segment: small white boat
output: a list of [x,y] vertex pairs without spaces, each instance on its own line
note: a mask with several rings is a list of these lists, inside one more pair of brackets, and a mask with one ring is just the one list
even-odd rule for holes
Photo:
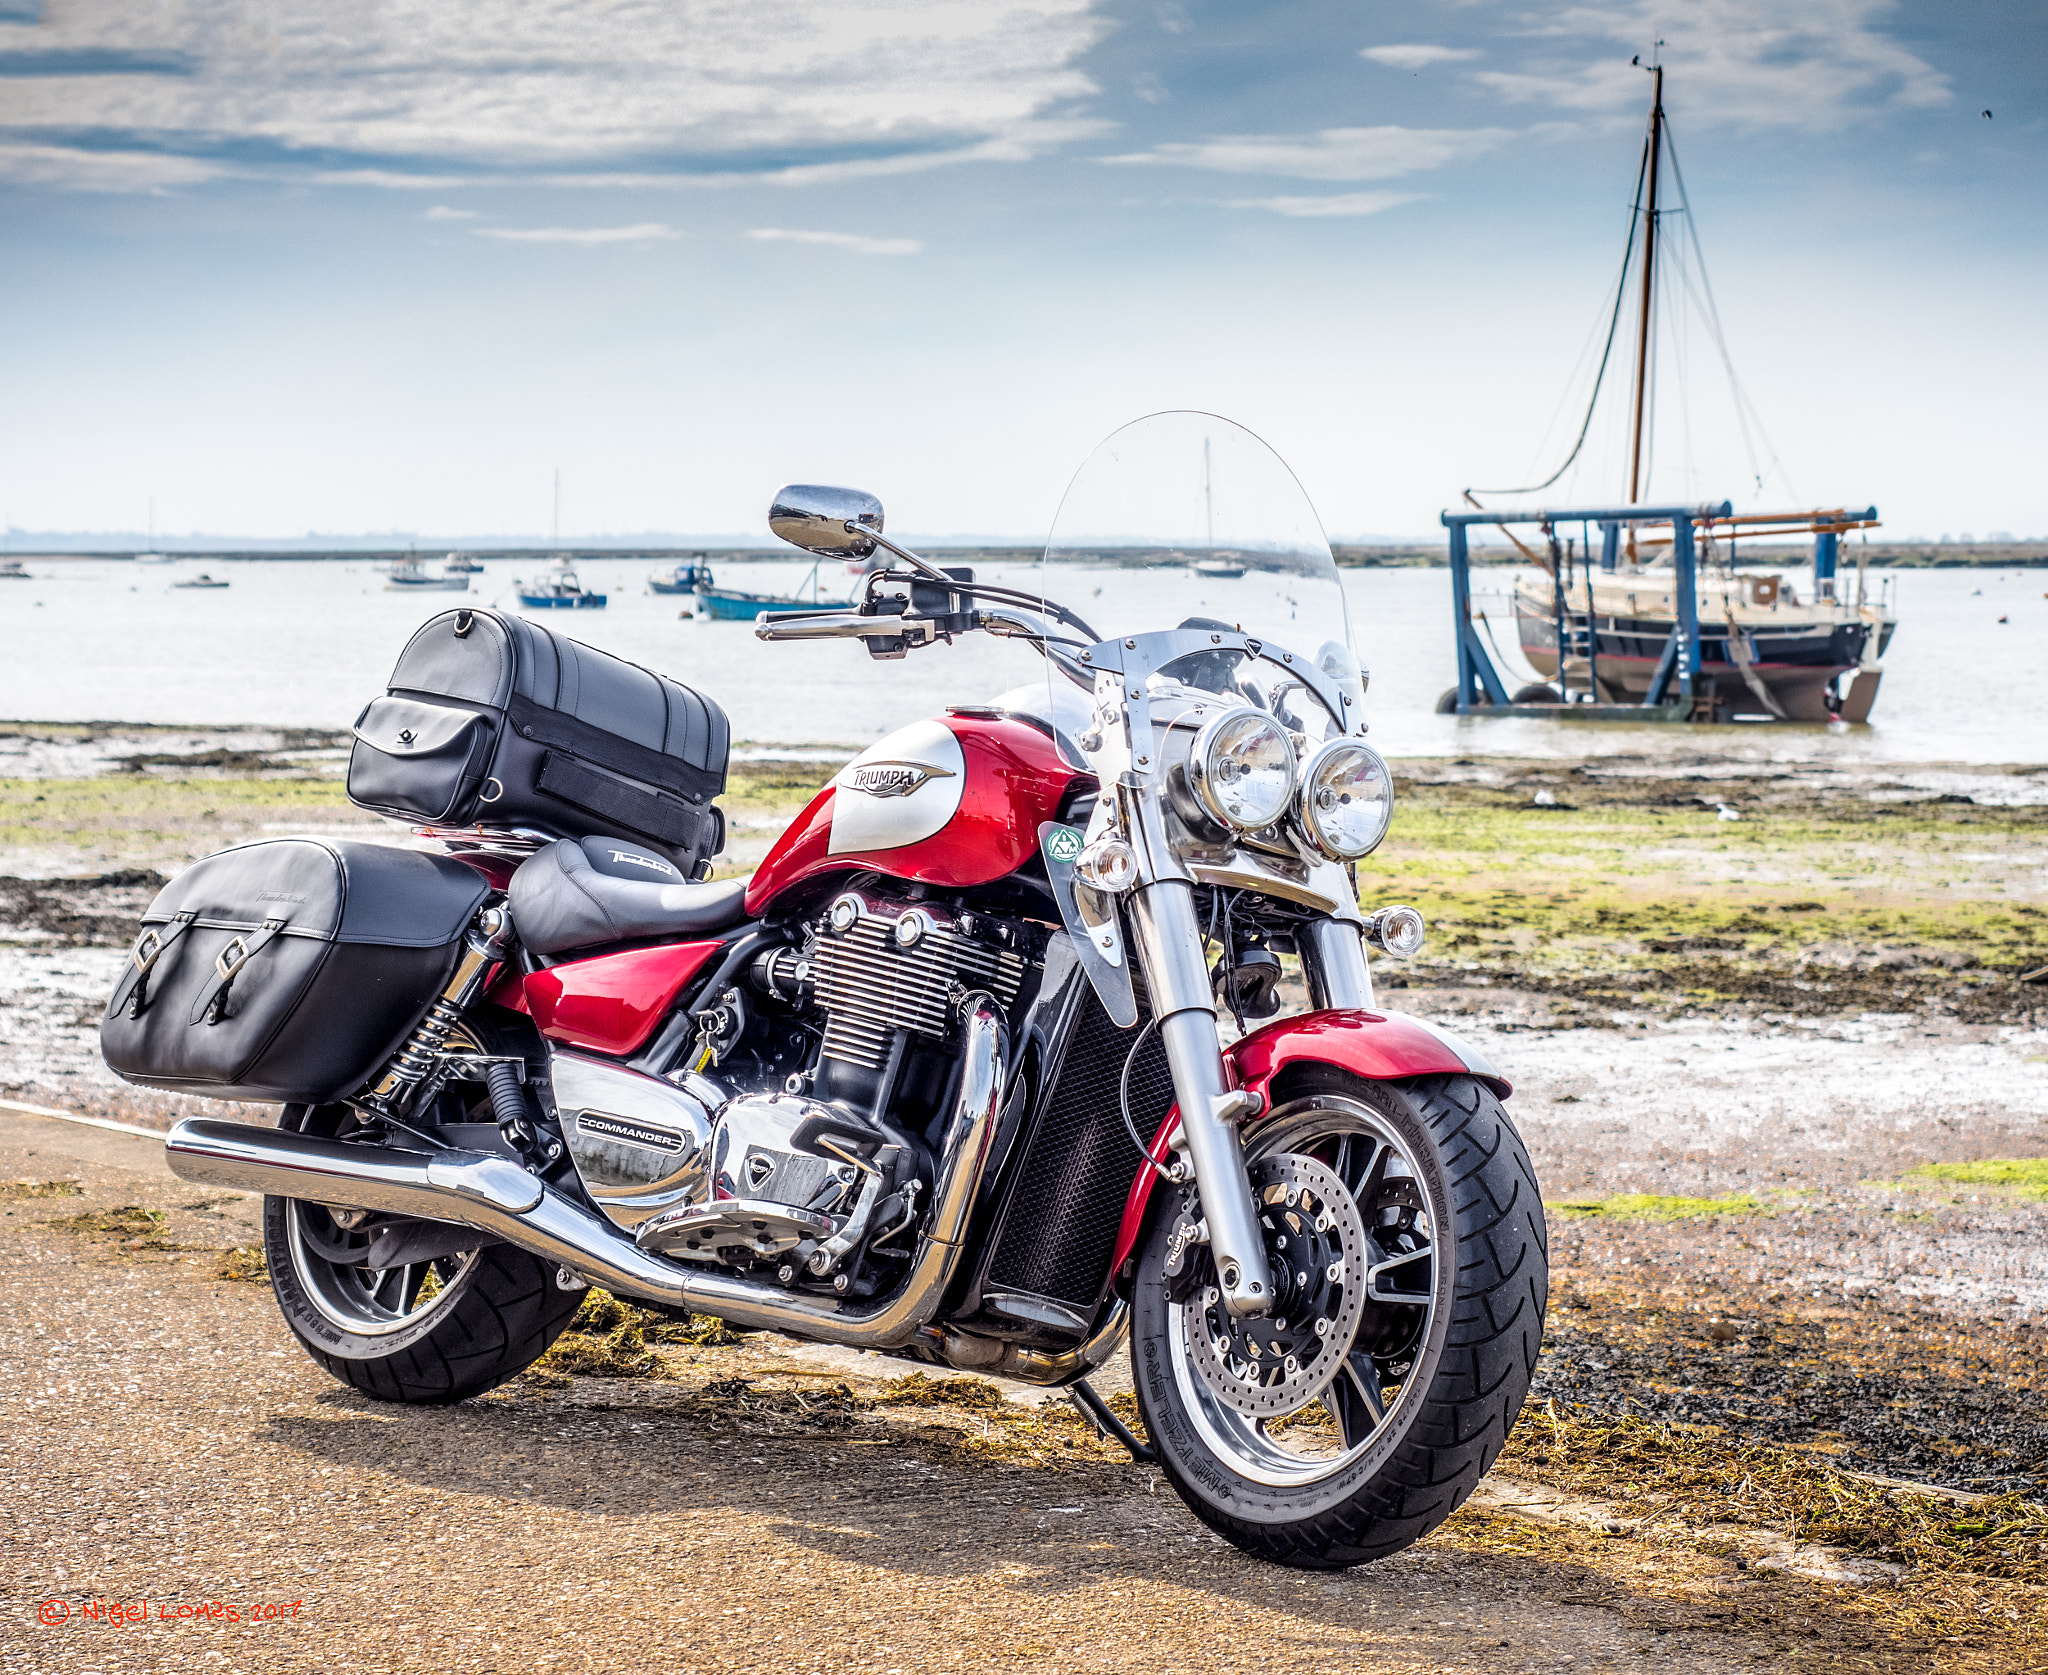
[[432,591],[468,591],[470,578],[465,574],[432,576],[427,574],[418,560],[410,560],[394,565],[388,574],[386,590],[405,592]]
[[0,559],[0,579],[33,579],[23,567],[22,561],[17,559]]
[[1246,575],[1246,566],[1240,559],[1225,556],[1195,560],[1190,567],[1197,576],[1209,579],[1236,579]]
[[204,590],[225,589],[231,585],[228,580],[212,578],[209,573],[201,572],[195,576],[171,583],[173,589],[186,590]]
[[447,557],[443,566],[444,573],[450,575],[467,575],[484,573],[485,565],[472,555],[452,551]]
[[147,551],[135,554],[133,562],[146,565],[166,565],[178,562],[176,556],[154,551]]

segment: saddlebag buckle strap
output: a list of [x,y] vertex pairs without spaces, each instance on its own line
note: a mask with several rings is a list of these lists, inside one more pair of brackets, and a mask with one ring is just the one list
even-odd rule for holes
[[238,975],[279,933],[287,923],[284,918],[266,919],[259,930],[250,936],[235,936],[216,956],[214,962],[215,977],[195,1002],[190,1021],[193,1026],[203,1022],[210,1026],[219,1024],[226,1016],[231,987]]
[[151,972],[197,917],[193,910],[177,912],[161,932],[156,927],[145,927],[131,951],[130,965],[110,1002],[109,1014],[117,1013],[126,1005],[130,1019],[138,1019],[148,1004],[148,979]]

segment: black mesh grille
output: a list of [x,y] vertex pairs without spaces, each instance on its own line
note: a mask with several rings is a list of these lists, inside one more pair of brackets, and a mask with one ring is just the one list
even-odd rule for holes
[[[1117,1029],[1090,988],[1059,1065],[1028,1150],[988,1275],[987,1286],[1035,1293],[1088,1309],[1101,1295],[1129,1188],[1139,1161],[1119,1114],[1117,1083],[1137,1032]],[[1172,1082],[1163,1047],[1156,1032],[1148,1036],[1131,1073],[1131,1109],[1140,1133],[1149,1139],[1173,1102]]]

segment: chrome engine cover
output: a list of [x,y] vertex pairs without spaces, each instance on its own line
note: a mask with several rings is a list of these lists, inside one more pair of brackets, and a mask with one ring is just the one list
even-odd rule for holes
[[550,1054],[552,1091],[562,1133],[579,1176],[592,1201],[615,1225],[629,1232],[663,1211],[707,1199],[714,1110],[726,1100],[723,1090],[701,1077],[686,1077],[682,1086],[593,1057],[553,1047]]
[[845,1118],[845,1113],[802,1097],[774,1094],[734,1098],[719,1111],[707,1156],[708,1200],[674,1208],[640,1225],[635,1237],[641,1248],[680,1258],[747,1262],[780,1255],[806,1240],[826,1240],[843,1226],[858,1197],[860,1174],[852,1164],[796,1152],[788,1137],[805,1118],[819,1112]]

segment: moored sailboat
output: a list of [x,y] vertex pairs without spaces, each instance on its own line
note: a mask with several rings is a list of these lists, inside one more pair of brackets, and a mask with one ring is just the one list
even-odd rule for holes
[[[1697,568],[1679,581],[1674,525],[1667,519],[1539,513],[1539,545],[1507,537],[1542,574],[1515,581],[1512,608],[1521,654],[1546,683],[1515,694],[1519,702],[1633,704],[1661,694],[1670,667],[1665,649],[1696,632],[1699,663],[1692,694],[1702,719],[1748,715],[1807,722],[1867,720],[1881,680],[1881,661],[1898,624],[1887,590],[1873,592],[1860,562],[1851,588],[1839,573],[1844,537],[1876,526],[1876,510],[1837,507],[1773,512],[1701,507],[1687,534]],[[1698,251],[1663,105],[1664,68],[1652,64],[1653,92],[1630,232],[1603,351],[1578,436],[1564,463],[1543,482],[1512,490],[1468,490],[1465,496],[1538,494],[1554,486],[1577,459],[1588,437],[1634,270],[1635,336],[1624,510],[1649,501],[1660,267],[1670,218],[1679,217]],[[1745,545],[1791,536],[1813,538],[1810,580],[1738,570]],[[1702,265],[1699,277],[1707,325],[1727,360]],[[1679,203],[1660,203],[1668,169]],[[1737,412],[1747,403],[1736,385]]]

